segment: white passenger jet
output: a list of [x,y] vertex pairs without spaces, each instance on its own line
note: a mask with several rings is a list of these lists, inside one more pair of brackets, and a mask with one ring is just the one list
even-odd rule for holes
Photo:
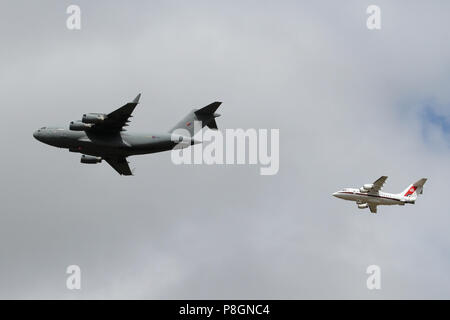
[[422,194],[424,185],[427,180],[425,177],[407,187],[403,192],[396,194],[381,192],[383,186],[388,177],[387,176],[383,176],[371,184],[365,184],[360,189],[346,188],[340,191],[333,193],[333,196],[346,200],[355,201],[357,204],[359,209],[369,208],[372,213],[377,213],[377,205],[404,205],[407,203],[414,204],[418,194]]

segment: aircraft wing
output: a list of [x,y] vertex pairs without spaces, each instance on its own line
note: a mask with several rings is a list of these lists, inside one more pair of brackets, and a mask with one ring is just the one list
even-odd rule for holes
[[128,161],[126,160],[127,159],[123,157],[121,158],[105,158],[104,160],[112,167],[121,175],[123,175],[128,176],[133,175],[128,164]]
[[371,204],[369,203],[368,205],[371,212],[372,213],[376,214],[377,212],[377,205],[373,204]]
[[108,114],[106,119],[102,122],[94,125],[90,130],[97,133],[116,133],[121,131],[125,131],[124,127],[128,126],[129,118],[132,117],[132,113],[139,102],[141,94],[138,95],[133,101],[126,104],[120,108]]
[[386,176],[382,176],[373,183],[373,186],[371,190],[370,188],[370,191],[375,193],[379,192],[382,188],[388,177]]

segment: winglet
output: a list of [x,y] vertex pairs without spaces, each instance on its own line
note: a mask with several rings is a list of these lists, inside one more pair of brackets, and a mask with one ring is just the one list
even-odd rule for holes
[[138,104],[141,96],[141,94],[140,92],[132,102],[133,103],[134,103]]

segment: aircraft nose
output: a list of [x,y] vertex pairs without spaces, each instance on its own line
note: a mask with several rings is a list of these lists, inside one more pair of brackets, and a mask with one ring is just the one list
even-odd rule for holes
[[40,130],[37,130],[33,133],[33,137],[38,140],[40,141],[40,135],[41,137]]
[[332,194],[332,196],[337,197],[338,197],[338,192],[336,192]]

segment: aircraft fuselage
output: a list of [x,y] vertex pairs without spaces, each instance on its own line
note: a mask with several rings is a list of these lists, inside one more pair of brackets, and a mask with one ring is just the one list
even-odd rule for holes
[[[173,142],[171,133],[149,133],[145,134],[129,133],[122,132],[114,134],[96,134],[83,131],[74,131],[62,128],[48,128],[44,127],[34,132],[33,136],[38,140],[44,143],[55,147],[68,149],[73,152],[102,157],[109,156],[123,156],[125,157],[133,155],[147,154],[171,150],[179,141]],[[197,143],[193,139],[190,144]]]
[[359,203],[372,203],[378,205],[404,205],[407,203],[414,203],[414,201],[402,196],[398,194],[394,194],[382,192],[373,193],[369,192],[362,192],[358,189],[348,188],[337,192],[333,193],[333,197],[334,196],[341,199],[352,201]]

